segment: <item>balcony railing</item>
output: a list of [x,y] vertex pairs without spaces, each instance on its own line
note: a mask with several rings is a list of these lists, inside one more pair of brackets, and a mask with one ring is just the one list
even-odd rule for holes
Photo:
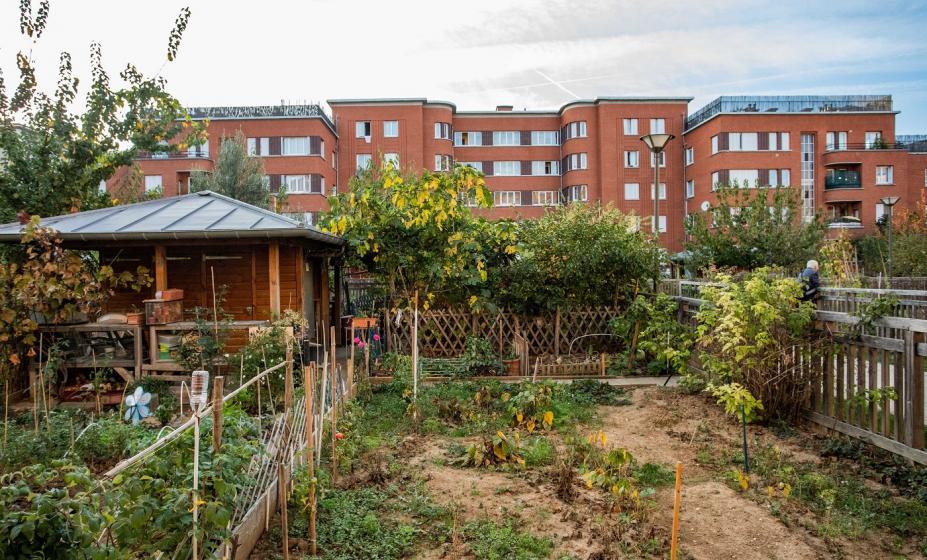
[[841,96],[723,96],[716,99],[689,117],[686,124],[687,130],[720,113],[763,112],[799,113],[862,112],[892,112],[892,99],[890,95],[843,95]]
[[846,151],[886,150],[910,150],[916,147],[914,144],[901,142],[889,143],[881,141],[865,143],[825,144],[825,152]]
[[167,152],[154,152],[140,151],[135,154],[135,159],[146,160],[169,159],[209,159],[209,153],[205,151],[189,152],[191,151],[180,151],[171,153]]
[[861,188],[860,173],[857,171],[848,171],[838,170],[827,174],[825,177],[825,189],[850,188]]

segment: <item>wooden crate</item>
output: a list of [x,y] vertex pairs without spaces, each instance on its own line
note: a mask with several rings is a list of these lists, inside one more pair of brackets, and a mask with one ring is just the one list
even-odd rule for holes
[[183,321],[183,302],[180,300],[167,301],[163,300],[144,300],[145,308],[145,323],[148,325],[160,325]]

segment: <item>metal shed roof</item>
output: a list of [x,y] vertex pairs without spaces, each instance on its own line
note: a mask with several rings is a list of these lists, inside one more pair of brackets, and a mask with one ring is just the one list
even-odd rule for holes
[[[41,225],[55,229],[63,241],[99,241],[272,238],[303,238],[333,246],[344,245],[341,238],[301,224],[291,219],[208,190],[195,193],[41,219]],[[18,223],[0,225],[0,242],[20,241],[23,226]]]

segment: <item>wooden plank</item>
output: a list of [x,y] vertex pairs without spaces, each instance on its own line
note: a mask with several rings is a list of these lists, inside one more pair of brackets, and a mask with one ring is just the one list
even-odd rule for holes
[[126,383],[130,383],[134,381],[134,377],[126,368],[122,367],[112,367],[113,371],[119,375]]
[[[924,393],[925,373],[925,361],[923,357],[919,355],[913,355],[913,362],[912,374],[913,380],[911,398],[913,402],[913,408],[911,412],[913,428],[913,446],[922,450],[925,446],[925,432],[924,428],[925,420],[925,397]],[[922,339],[927,338],[927,335],[921,334],[918,336]]]
[[856,345],[844,345],[845,352],[846,376],[846,394],[845,398],[847,403],[845,420],[849,423],[854,424],[854,413],[855,407],[853,404],[853,398],[856,394],[857,390],[855,382],[856,378],[855,366],[856,360]]
[[155,245],[154,250],[155,286],[155,291],[160,291],[168,288],[167,275],[167,262],[166,247],[163,245]]
[[[887,396],[883,396],[881,404],[882,424],[880,433],[886,437],[891,437],[890,412],[890,404]],[[879,352],[878,360],[881,378],[881,387],[886,388],[891,386],[890,374],[888,370],[888,354],[884,349]]]
[[[866,361],[865,356],[869,349],[865,347],[856,347],[856,357],[857,393],[865,392],[868,389],[866,385],[867,377],[865,370]],[[866,416],[868,399],[864,402],[860,402],[857,408],[856,419],[857,426],[868,426],[868,422]]]
[[834,416],[841,420],[845,420],[845,380],[844,361],[845,345],[838,345],[836,351],[835,378],[836,376],[836,391],[834,403],[835,405]]
[[853,344],[859,346],[882,349],[901,353],[904,349],[904,344],[902,340],[878,336],[867,335],[863,335],[857,338],[846,336],[835,336],[834,341],[841,343]]
[[893,440],[828,417],[815,412],[808,412],[807,416],[810,420],[826,428],[840,432],[904,457],[921,464],[927,465],[927,451],[912,448]]
[[[878,389],[878,373],[875,361],[878,352],[870,348],[866,348],[866,361],[867,359],[866,371],[868,378],[868,389],[873,390]],[[878,416],[878,412],[881,402],[870,401],[870,415],[868,429],[873,432],[879,433]]]
[[834,411],[833,401],[834,397],[833,378],[833,358],[832,351],[829,349],[825,351],[823,359],[823,375],[824,379],[823,394],[823,414],[828,416],[833,415]]
[[[914,332],[907,330],[904,333],[905,350],[904,355],[904,375],[903,379],[904,393],[903,405],[904,409],[904,439],[901,441],[910,446],[914,446],[914,434],[915,430],[914,419],[914,414],[915,404],[922,408],[923,406],[923,399],[917,404],[914,400],[914,382],[915,374],[923,377],[923,371],[915,372],[915,359]],[[923,433],[923,422],[918,428]]]
[[278,241],[271,241],[268,247],[268,259],[269,297],[269,302],[271,318],[275,318],[280,316],[281,309],[280,294],[280,247]]

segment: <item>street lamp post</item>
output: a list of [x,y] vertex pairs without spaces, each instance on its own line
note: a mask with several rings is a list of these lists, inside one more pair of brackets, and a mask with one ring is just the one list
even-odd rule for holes
[[886,207],[887,211],[888,239],[888,273],[887,284],[890,288],[893,276],[893,206],[899,201],[900,197],[896,196],[888,196],[880,198],[880,202]]
[[668,142],[675,137],[670,134],[661,133],[657,134],[650,134],[639,138],[649,149],[653,155],[654,163],[653,211],[652,228],[655,238],[659,235],[658,217],[659,183],[660,154],[663,152]]

